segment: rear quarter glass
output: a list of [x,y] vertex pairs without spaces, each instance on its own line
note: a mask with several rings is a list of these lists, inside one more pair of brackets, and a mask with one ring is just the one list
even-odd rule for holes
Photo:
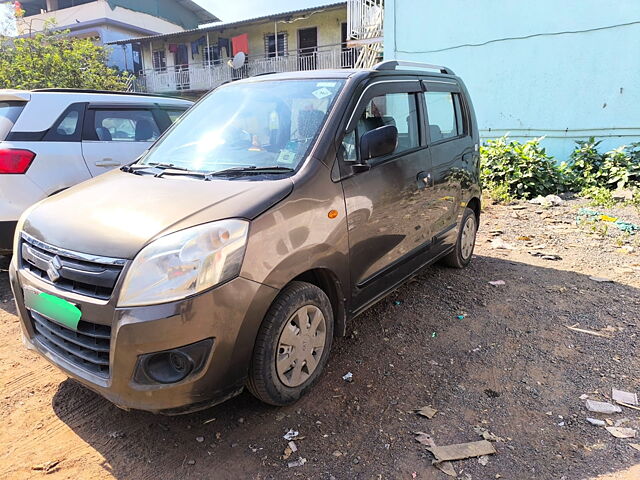
[[0,141],[3,141],[10,132],[24,108],[27,102],[13,101],[0,101]]

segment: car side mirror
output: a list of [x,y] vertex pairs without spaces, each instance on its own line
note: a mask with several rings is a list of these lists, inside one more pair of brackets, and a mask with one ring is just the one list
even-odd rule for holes
[[361,162],[365,162],[370,159],[379,157],[393,153],[397,146],[398,136],[398,131],[396,127],[391,125],[386,125],[366,132],[360,139],[360,158]]

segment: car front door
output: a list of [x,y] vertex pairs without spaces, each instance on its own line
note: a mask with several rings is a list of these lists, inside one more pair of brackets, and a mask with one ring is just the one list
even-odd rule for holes
[[82,153],[88,168],[93,176],[99,175],[112,169],[131,162],[148,149],[159,136],[162,130],[158,123],[158,113],[155,109],[142,107],[91,106],[87,110],[84,124],[82,144]]
[[[422,105],[419,99],[421,87],[417,81],[382,81],[368,86],[353,113],[341,150],[343,171],[348,172],[342,181],[346,205],[349,235],[352,294],[352,309],[357,310],[365,307],[407,275],[413,272],[423,256],[425,246],[430,242],[423,207],[427,173],[430,167],[428,153],[424,146],[420,123]],[[366,167],[356,165],[360,162],[357,152],[358,141],[366,132],[387,125],[394,125],[398,131],[398,143],[392,154],[368,160]]]
[[432,183],[427,190],[428,208],[432,215],[432,233],[434,237],[434,244],[431,254],[437,255],[454,244],[457,237],[456,227],[459,216],[462,212],[464,205],[461,205],[463,186],[471,181],[469,165],[477,160],[477,148],[470,134],[469,115],[461,90],[454,80],[439,79],[432,81],[424,81],[427,125],[426,129],[431,159],[431,175]]

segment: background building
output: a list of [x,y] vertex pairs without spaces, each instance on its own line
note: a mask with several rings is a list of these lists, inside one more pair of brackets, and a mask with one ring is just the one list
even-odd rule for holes
[[385,0],[384,57],[447,65],[463,78],[474,101],[481,134],[484,139],[510,134],[512,138],[525,139],[544,135],[546,150],[560,160],[566,160],[574,146],[574,140],[594,136],[603,140],[603,148],[612,148],[640,140],[640,3],[636,0],[620,0],[608,6],[597,0],[539,0],[535,2],[516,2],[509,0],[454,0],[447,2],[431,0]]
[[[179,32],[121,40],[112,43],[116,49],[121,45],[132,45],[142,53],[142,67],[136,71],[138,78],[136,85],[138,90],[156,93],[161,92],[180,92],[197,96],[227,81],[263,73],[330,68],[346,68],[354,66],[358,59],[358,49],[347,46],[347,2],[341,2],[312,8],[273,14],[268,16],[228,23],[218,23],[211,26]],[[240,51],[247,55],[244,66],[236,70],[229,67],[228,60]]]
[[[219,21],[214,15],[190,0],[92,0],[21,0],[21,7],[25,11],[23,19],[18,20],[18,35],[28,35],[43,29],[47,22],[53,20],[59,29],[69,29],[72,36],[96,38],[99,43],[103,44],[117,40],[135,37],[180,31],[195,28],[202,24]],[[108,65],[131,71],[139,70],[141,66],[141,52],[130,45],[113,49]]]

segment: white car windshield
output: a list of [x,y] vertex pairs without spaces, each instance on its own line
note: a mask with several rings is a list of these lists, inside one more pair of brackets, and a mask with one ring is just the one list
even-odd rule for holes
[[171,129],[138,163],[145,165],[161,164],[191,171],[215,173],[224,170],[238,168],[282,167],[286,169],[295,169],[303,159],[320,130],[334,101],[344,82],[340,80],[314,80],[303,80],[265,81],[233,84],[219,88],[207,96],[180,119]]

